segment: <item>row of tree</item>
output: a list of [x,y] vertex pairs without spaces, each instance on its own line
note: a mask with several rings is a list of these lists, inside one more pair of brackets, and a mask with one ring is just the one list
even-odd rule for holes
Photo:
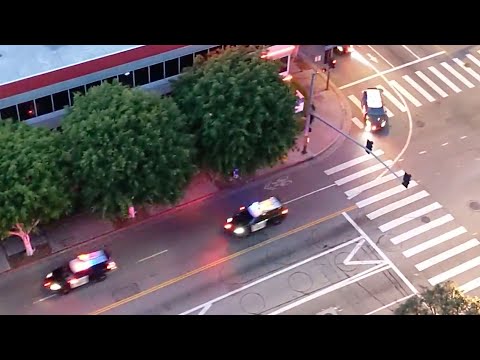
[[278,77],[279,63],[261,59],[259,49],[235,46],[208,58],[197,57],[193,66],[185,71],[173,85],[172,97],[163,97],[151,92],[128,88],[116,82],[112,84],[107,83],[91,88],[85,95],[75,94],[75,105],[67,110],[60,132],[7,121],[0,123],[0,231],[3,238],[15,235],[23,240],[27,255],[33,255],[29,234],[39,224],[57,219],[79,208],[91,210],[105,216],[134,213],[134,207],[152,203],[171,204],[180,199],[191,178],[199,169],[211,171],[224,176],[236,168],[242,173],[251,173],[259,168],[275,164],[294,144],[298,132],[294,114],[295,100],[294,90]]

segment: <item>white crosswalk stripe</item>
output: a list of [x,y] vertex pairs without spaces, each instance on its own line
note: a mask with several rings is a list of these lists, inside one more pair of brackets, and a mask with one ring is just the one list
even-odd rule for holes
[[410,85],[416,90],[430,102],[434,102],[435,100],[435,98],[431,95],[423,88],[416,82],[410,77],[407,75],[402,76],[402,78]]
[[352,117],[352,121],[358,128],[363,129],[364,127],[364,123],[361,121],[356,117]]
[[361,110],[362,110],[361,102],[360,101],[355,95],[351,94],[352,95],[348,95],[348,97],[352,102],[355,106]]
[[394,96],[384,87],[381,85],[377,85],[376,87],[382,90],[383,90],[383,95],[391,102],[402,112],[406,112],[406,109],[404,105]]
[[[336,186],[340,186],[357,179],[372,173],[380,170],[384,168],[383,164],[380,163],[372,166],[340,179],[335,181]],[[387,166],[390,166],[393,162],[392,160],[388,160],[384,162]]]
[[480,60],[479,60],[472,55],[470,54],[466,54],[466,57],[476,65],[479,67],[480,67]]
[[447,63],[446,62],[442,62],[441,65],[448,71],[458,79],[462,82],[469,88],[473,88],[476,86],[472,83],[461,74],[457,71],[451,66]]
[[466,66],[466,65],[464,62],[457,58],[453,58],[453,61],[458,65],[466,72],[468,73],[478,81],[480,82],[480,74],[479,74],[471,68]]
[[417,107],[419,107],[423,105],[412,95],[404,88],[397,82],[391,79],[390,84],[394,87],[408,100],[414,105]]
[[420,71],[416,71],[415,74],[421,79],[435,91],[442,97],[444,98],[448,97],[448,94],[435,83],[431,80],[423,73]]
[[378,227],[383,232],[385,232],[404,224],[408,222],[423,216],[435,210],[442,208],[442,206],[437,202],[436,202],[429,205],[402,216]]
[[414,202],[429,196],[429,193],[424,190],[390,204],[387,205],[381,208],[366,215],[370,220],[372,220],[391,212],[401,208]]
[[435,67],[431,66],[427,68],[441,80],[454,91],[457,93],[461,92],[462,90],[451,81],[444,75],[438,70]]
[[[465,292],[470,292],[480,288],[480,241],[475,238],[466,238],[467,229],[455,223],[454,217],[439,203],[431,199],[431,195],[423,189],[411,189],[420,185],[412,179],[406,189],[398,180],[405,174],[404,170],[395,170],[379,178],[374,177],[376,172],[384,169],[384,165],[378,162],[372,154],[366,154],[352,159],[325,170],[326,175],[335,177],[334,181],[344,192],[349,199],[358,197],[355,203],[358,209],[369,209],[364,213],[369,221],[382,221],[374,224],[393,245],[402,247],[402,254],[406,261],[405,266],[410,266],[414,272],[421,272],[432,286],[450,279],[461,285],[459,289]],[[390,160],[381,159],[386,156],[383,150],[377,148],[373,153],[391,168],[394,163]],[[408,90],[402,85],[403,91],[394,82],[390,84],[401,93]],[[414,88],[412,81],[404,80]],[[423,223],[419,223],[420,218]]]

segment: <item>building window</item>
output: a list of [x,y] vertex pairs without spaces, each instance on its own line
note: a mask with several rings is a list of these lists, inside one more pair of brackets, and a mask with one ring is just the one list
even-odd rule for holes
[[174,58],[176,59],[172,59],[165,62],[165,77],[168,78],[179,74],[179,63],[178,58]]
[[139,69],[138,69],[134,71],[135,86],[141,86],[149,83],[149,71],[148,67],[143,68]]
[[64,109],[66,105],[67,106],[70,106],[69,96],[68,91],[63,91],[52,95],[52,97],[54,105],[54,111],[58,111]]
[[17,107],[15,106],[11,106],[6,108],[0,109],[0,115],[2,120],[10,119],[17,120],[18,120],[18,116]]
[[164,67],[164,63],[163,62],[161,63],[150,66],[150,82],[152,82],[164,79],[165,77]]
[[89,89],[95,86],[97,86],[101,85],[101,81],[99,81],[101,80],[97,81],[87,84],[86,87],[87,93]]
[[25,102],[20,104],[18,104],[19,117],[21,121],[27,120],[32,118],[36,116],[35,111],[35,107],[33,99],[32,101]]
[[124,74],[122,74],[118,76],[119,80],[120,83],[124,85],[129,87],[133,87],[134,86],[133,73],[131,72],[127,72]]
[[202,56],[203,58],[207,58],[208,54],[208,48],[207,50],[203,50],[195,53],[195,59],[198,56]]
[[53,108],[52,97],[50,96],[44,96],[46,97],[39,98],[35,100],[35,101],[37,116],[39,116],[47,114],[53,112]]
[[114,76],[103,80],[103,82],[107,82],[111,84],[112,84],[115,79],[117,79],[117,76]]
[[81,85],[83,86],[76,87],[69,90],[70,100],[72,107],[74,104],[74,95],[77,94],[85,95],[85,86]]
[[180,57],[180,72],[182,72],[186,67],[190,67],[193,66],[193,54],[190,54]]

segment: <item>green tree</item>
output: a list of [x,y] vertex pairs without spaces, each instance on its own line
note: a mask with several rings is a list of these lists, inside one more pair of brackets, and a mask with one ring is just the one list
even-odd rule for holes
[[129,216],[134,217],[134,206],[150,203],[173,203],[180,198],[195,169],[192,160],[193,138],[186,131],[185,120],[175,103],[170,99],[138,89],[130,89],[116,82],[112,84],[107,83],[91,88],[85,96],[76,95],[75,104],[69,111],[62,124],[64,143],[72,174],[78,188],[83,205],[103,215],[125,214],[128,208]]
[[15,235],[21,238],[28,256],[32,256],[34,251],[30,242],[30,234],[39,223],[57,219],[70,210],[71,203],[69,187],[69,181],[58,161],[61,156],[61,149],[57,142],[59,134],[43,128],[35,128],[22,123],[14,123],[10,121],[1,121],[0,126],[0,196],[0,236],[4,238]]
[[432,289],[426,289],[418,296],[412,297],[397,308],[396,315],[480,315],[480,299],[476,297],[471,297],[466,295],[455,286],[453,282],[447,282],[435,285]]
[[279,78],[278,72],[280,64],[273,61],[268,61],[261,58],[260,50],[250,47],[241,46],[227,49],[205,60],[197,58],[193,67],[186,70],[173,85],[173,97],[183,113],[187,116],[190,132],[195,135],[196,147],[198,151],[198,161],[201,166],[224,175],[229,174],[235,167],[240,169],[241,173],[250,173],[262,167],[273,165],[293,147],[298,133],[294,115],[294,110],[296,99],[293,89]]

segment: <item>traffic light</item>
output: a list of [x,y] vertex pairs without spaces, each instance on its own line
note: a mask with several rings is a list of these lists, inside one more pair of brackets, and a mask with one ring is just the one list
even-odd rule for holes
[[403,184],[405,188],[408,188],[409,183],[411,179],[412,174],[405,173],[403,177],[403,181],[402,184]]
[[329,62],[329,65],[330,69],[334,69],[336,64],[336,60],[335,59],[331,59]]
[[369,154],[370,154],[371,150],[372,152],[373,146],[373,141],[371,140],[367,140],[366,148],[369,149],[365,151]]

